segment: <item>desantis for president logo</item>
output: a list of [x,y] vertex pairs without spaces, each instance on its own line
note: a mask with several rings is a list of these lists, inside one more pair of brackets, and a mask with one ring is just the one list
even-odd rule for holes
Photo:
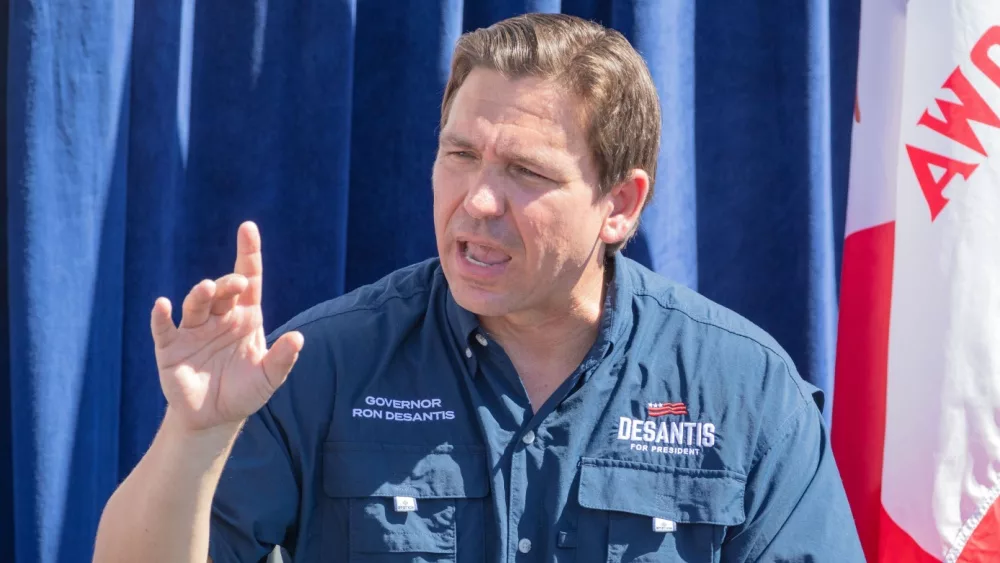
[[[715,427],[713,423],[693,422],[678,420],[644,420],[621,416],[617,439],[629,441],[631,450],[678,455],[696,455],[702,453],[702,448],[715,446]],[[647,416],[651,418],[661,418],[671,416],[686,416],[688,412],[685,403],[648,403],[646,409]]]

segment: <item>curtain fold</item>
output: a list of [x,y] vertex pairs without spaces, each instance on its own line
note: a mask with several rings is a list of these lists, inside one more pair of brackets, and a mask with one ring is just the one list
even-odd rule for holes
[[106,499],[146,450],[164,412],[148,328],[154,298],[167,295],[178,307],[186,291],[201,279],[217,277],[232,269],[237,225],[250,218],[261,226],[265,264],[264,302],[266,329],[273,329],[299,311],[434,254],[430,183],[442,93],[454,43],[461,33],[525,11],[565,12],[599,21],[623,32],[648,61],[661,96],[664,129],[655,197],[627,254],[746,316],[778,338],[808,380],[831,391],[833,339],[857,46],[858,0],[762,3],[629,0],[425,0],[244,3],[12,0],[0,10],[2,129],[0,218],[0,403],[11,415],[0,420],[0,560],[23,562],[89,561],[97,522]]

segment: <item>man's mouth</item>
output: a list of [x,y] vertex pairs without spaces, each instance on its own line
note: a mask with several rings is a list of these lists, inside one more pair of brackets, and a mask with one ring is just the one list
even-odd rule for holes
[[463,256],[471,263],[478,266],[485,267],[500,265],[509,261],[511,257],[499,249],[490,246],[463,241],[459,241],[460,249]]

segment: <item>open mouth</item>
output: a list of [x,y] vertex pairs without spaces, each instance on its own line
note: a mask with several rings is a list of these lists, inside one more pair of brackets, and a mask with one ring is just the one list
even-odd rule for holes
[[459,241],[459,248],[460,252],[465,259],[472,264],[481,267],[490,267],[502,265],[511,260],[510,256],[497,248],[486,245],[478,244],[465,241]]

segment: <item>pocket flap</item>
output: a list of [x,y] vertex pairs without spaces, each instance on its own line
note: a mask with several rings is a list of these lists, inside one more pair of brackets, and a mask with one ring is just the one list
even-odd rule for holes
[[407,496],[419,499],[444,498],[483,498],[489,493],[489,475],[486,451],[483,447],[447,445],[427,446],[351,443],[327,443],[324,447],[324,490],[330,497],[384,497]]
[[578,500],[581,507],[598,510],[622,512],[672,520],[679,523],[697,523],[730,526],[737,525],[745,521],[744,506],[745,477],[737,473],[723,470],[709,470],[662,466],[645,463],[606,459],[582,458]]

